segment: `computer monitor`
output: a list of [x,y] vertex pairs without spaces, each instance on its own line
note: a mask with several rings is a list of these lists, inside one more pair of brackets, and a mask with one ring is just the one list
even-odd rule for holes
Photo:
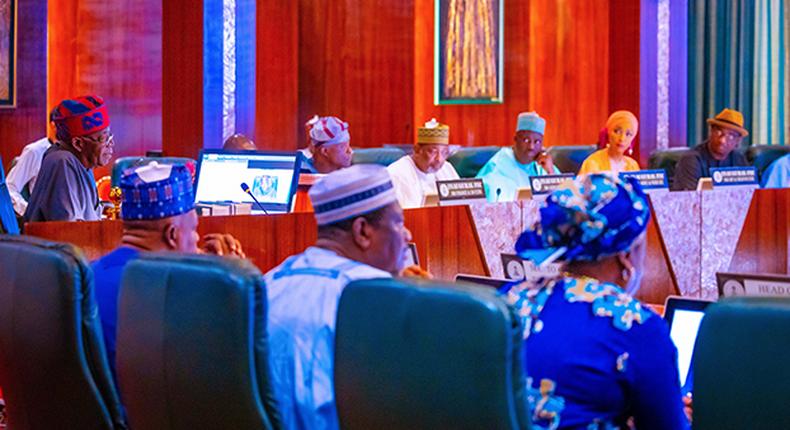
[[699,329],[707,307],[711,302],[702,300],[677,297],[668,297],[665,306],[665,312],[664,317],[669,325],[670,336],[677,349],[678,366],[680,379],[680,385],[684,394],[692,391],[693,380],[690,376],[692,367],[694,347]]
[[[252,203],[254,211],[264,210],[268,213],[283,213],[291,211],[298,183],[301,155],[295,152],[226,151],[211,149],[206,149],[201,152],[198,164],[195,191],[195,201],[201,203]],[[262,208],[255,204],[253,198],[242,190],[241,183],[247,183],[252,193],[260,203]]]

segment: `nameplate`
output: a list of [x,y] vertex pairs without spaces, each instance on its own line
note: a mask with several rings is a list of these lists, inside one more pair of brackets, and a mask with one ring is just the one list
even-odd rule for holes
[[753,167],[726,167],[724,168],[711,168],[710,171],[714,187],[729,186],[756,185],[758,183],[756,169]]
[[663,169],[658,169],[654,170],[646,170],[626,172],[621,172],[619,177],[623,179],[631,177],[637,180],[641,186],[643,190],[649,190],[668,189],[668,181],[666,173]]
[[790,276],[728,273],[720,273],[716,274],[719,293],[719,297],[752,296],[781,297],[790,297]]
[[503,253],[501,255],[504,277],[513,280],[537,280],[543,278],[554,278],[560,276],[560,264],[554,263],[545,265],[541,267],[536,266],[532,261],[523,259],[517,255]]
[[486,197],[485,190],[482,179],[476,178],[436,181],[439,200],[439,205],[443,206],[468,204],[477,201],[485,201]]
[[574,176],[573,174],[560,174],[556,175],[534,176],[530,177],[530,185],[533,195],[540,195],[547,194],[559,188],[564,183],[568,181],[573,180]]

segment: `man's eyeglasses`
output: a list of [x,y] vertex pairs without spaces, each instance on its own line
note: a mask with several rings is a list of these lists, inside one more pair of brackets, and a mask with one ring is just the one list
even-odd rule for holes
[[111,132],[104,134],[100,135],[97,137],[93,137],[83,136],[84,139],[93,143],[97,143],[105,147],[111,147],[114,143],[114,136]]

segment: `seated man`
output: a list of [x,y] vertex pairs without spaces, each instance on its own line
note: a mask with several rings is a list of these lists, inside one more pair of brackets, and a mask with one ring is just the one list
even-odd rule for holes
[[309,129],[310,145],[310,157],[303,160],[301,170],[306,173],[323,174],[351,166],[353,151],[350,146],[350,135],[347,123],[333,116],[319,118],[312,123]]
[[257,150],[255,143],[245,135],[236,133],[226,139],[223,145],[223,150],[232,151],[253,151]]
[[315,211],[318,233],[316,245],[308,248],[302,253],[288,258],[280,265],[264,275],[268,298],[268,326],[271,376],[284,429],[335,429],[339,427],[333,392],[334,335],[338,301],[345,286],[353,280],[391,277],[399,272],[405,260],[410,233],[404,226],[403,212],[397,201],[390,178],[385,168],[375,165],[356,165],[330,174],[318,181],[309,192]]
[[402,208],[413,208],[422,206],[423,197],[427,194],[437,194],[436,181],[460,179],[452,164],[446,162],[449,155],[449,128],[433,119],[418,129],[418,135],[413,154],[404,156],[393,163],[388,168],[398,200]]
[[205,252],[221,255],[244,256],[240,243],[228,235],[206,235],[203,239],[203,247],[198,248],[198,219],[195,209],[191,174],[185,165],[160,165],[153,163],[123,174],[120,185],[123,197],[121,216],[123,223],[123,235],[119,247],[92,263],[95,282],[95,292],[109,363],[115,378],[115,367],[117,307],[122,272],[127,263],[137,258],[141,252],[168,251],[191,253]]
[[106,105],[100,96],[87,96],[71,100],[64,100],[51,112],[50,119],[56,129],[56,143],[44,155],[36,185],[31,195],[24,217],[26,222],[37,221],[53,221],[98,220],[101,214],[96,185],[92,169],[109,163],[113,154],[113,136],[110,130],[110,121]]
[[27,185],[29,194],[34,190],[44,154],[52,145],[49,138],[45,137],[25,146],[13,166],[9,171],[7,175],[6,181],[13,205],[15,211],[19,216],[23,216],[28,205],[28,201],[22,195],[23,190]]
[[546,123],[536,112],[519,113],[513,147],[506,147],[497,152],[483,167],[476,176],[483,179],[488,200],[492,202],[512,201],[516,199],[518,188],[530,188],[530,176],[540,176],[560,173],[549,154],[543,151],[543,139]]
[[762,188],[786,188],[790,187],[790,153],[777,159],[768,167],[763,176],[762,185],[761,183]]
[[740,112],[729,109],[725,109],[714,118],[707,120],[709,127],[709,136],[706,141],[696,146],[679,160],[676,168],[672,190],[696,190],[700,178],[711,176],[710,169],[724,167],[740,167],[749,165],[744,155],[735,150],[749,133],[743,126],[743,117]]

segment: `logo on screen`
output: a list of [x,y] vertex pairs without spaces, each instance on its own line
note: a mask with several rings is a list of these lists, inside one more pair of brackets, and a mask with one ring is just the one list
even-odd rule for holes
[[253,181],[252,191],[258,199],[262,200],[265,199],[271,200],[276,198],[278,186],[278,177],[270,175],[261,175],[255,177]]

